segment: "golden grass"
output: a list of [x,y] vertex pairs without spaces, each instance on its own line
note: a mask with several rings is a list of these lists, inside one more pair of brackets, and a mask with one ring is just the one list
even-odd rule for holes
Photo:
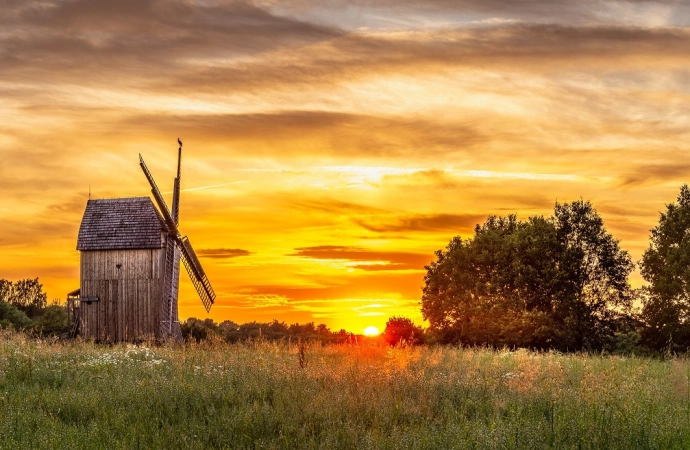
[[443,347],[414,347],[392,348],[382,345],[306,346],[301,365],[300,346],[283,343],[258,342],[230,345],[219,343],[173,347],[118,345],[110,347],[81,342],[51,344],[0,330],[0,448],[453,448],[690,448],[690,361],[682,358],[666,361],[646,359]]

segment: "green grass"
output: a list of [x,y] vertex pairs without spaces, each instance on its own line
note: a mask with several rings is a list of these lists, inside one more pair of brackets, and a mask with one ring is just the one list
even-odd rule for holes
[[173,347],[102,346],[86,343],[51,344],[0,331],[0,448],[129,448],[363,448],[392,449],[417,448],[439,449],[504,448],[633,449],[690,448],[690,361],[683,359],[664,361],[646,359],[448,348],[390,348],[374,345],[307,347],[305,368],[300,368],[297,345],[266,343]]

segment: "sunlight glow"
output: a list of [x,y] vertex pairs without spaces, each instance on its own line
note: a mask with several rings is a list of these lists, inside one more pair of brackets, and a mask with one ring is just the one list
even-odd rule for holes
[[380,334],[378,328],[374,326],[369,326],[364,329],[364,335],[367,336],[376,336]]

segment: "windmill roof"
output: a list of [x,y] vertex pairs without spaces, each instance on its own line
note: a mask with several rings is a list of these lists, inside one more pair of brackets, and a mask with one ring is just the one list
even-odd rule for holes
[[102,250],[162,248],[164,243],[161,232],[167,230],[164,220],[153,204],[149,197],[125,198],[88,200],[79,231],[77,245],[77,250]]

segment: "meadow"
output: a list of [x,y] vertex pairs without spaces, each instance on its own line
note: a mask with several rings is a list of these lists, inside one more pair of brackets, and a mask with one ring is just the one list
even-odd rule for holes
[[241,344],[209,343],[201,345],[171,346],[98,345],[86,342],[54,343],[0,330],[0,448],[135,449],[139,448],[368,449],[480,449],[631,449],[690,448],[690,360],[683,358],[660,360],[631,357],[578,355],[445,347],[389,347],[372,340],[327,346],[255,341]]

